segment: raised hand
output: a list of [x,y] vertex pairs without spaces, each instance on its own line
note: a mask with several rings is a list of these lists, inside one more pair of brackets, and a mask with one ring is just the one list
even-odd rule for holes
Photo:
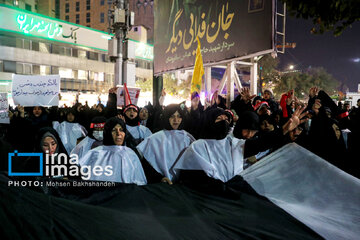
[[8,114],[8,116],[11,121],[14,115],[9,109]]
[[118,87],[114,87],[109,89],[109,93],[115,93],[116,95]]
[[292,115],[292,116],[283,126],[283,133],[284,135],[289,132],[293,130],[299,125],[308,120],[308,118],[304,119],[301,119],[309,113],[307,112],[301,113],[304,111],[305,107],[301,107],[299,106]]
[[23,106],[19,105],[17,107],[20,117],[23,118],[25,117],[25,111]]
[[319,89],[318,87],[314,87],[310,88],[309,92],[309,96],[312,98],[318,95]]
[[242,88],[240,92],[241,98],[245,103],[247,103],[257,95],[250,95],[250,91],[249,88],[245,88],[247,87],[243,88]]
[[317,115],[319,113],[319,109],[320,109],[322,105],[321,104],[321,100],[319,99],[315,99],[315,103],[313,104],[312,109],[315,113]]
[[163,87],[161,94],[162,97],[165,97],[166,95],[165,87],[164,89]]
[[216,90],[213,95],[211,101],[211,106],[215,104],[217,99],[218,99],[218,90]]

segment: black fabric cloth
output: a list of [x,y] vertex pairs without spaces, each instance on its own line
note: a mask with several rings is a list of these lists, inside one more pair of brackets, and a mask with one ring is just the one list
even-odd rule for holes
[[341,134],[339,140],[336,136],[334,129],[335,126],[338,126],[338,122],[334,119],[328,117],[323,106],[319,109],[319,113],[312,118],[307,144],[305,147],[314,153],[328,161],[334,165],[340,168],[345,171],[348,161],[351,161],[353,159],[348,159],[347,156],[345,144],[342,134]]
[[240,116],[245,112],[248,111],[254,111],[253,107],[250,101],[247,103],[243,102],[245,101],[241,99],[241,95],[238,95],[231,104],[231,109],[234,109],[237,115]]
[[268,99],[263,99],[260,101],[266,101],[269,105],[270,109],[272,113],[277,111],[279,108],[279,104],[272,98]]
[[[0,232],[3,239],[103,239],[247,239],[323,239],[303,224],[269,201],[253,192],[248,191],[249,185],[241,179],[235,179],[225,188],[233,193],[231,198],[221,194],[209,195],[181,185],[170,185],[163,183],[148,185],[143,187],[127,184],[117,184],[113,187],[46,187],[47,195],[27,189],[18,187],[7,187],[7,179],[0,176]],[[211,189],[213,185],[209,184],[206,188]],[[70,182],[53,180],[52,182]]]
[[235,124],[234,132],[234,136],[241,139],[242,137],[242,130],[244,129],[255,130],[259,130],[259,122],[260,120],[258,115],[254,112],[250,111],[245,111],[247,112],[244,112],[240,115],[236,125]]
[[202,135],[202,138],[207,139],[221,139],[225,138],[229,131],[229,124],[227,121],[223,120],[219,122],[215,123],[216,118],[221,115],[226,115],[224,109],[220,108],[213,108],[207,111],[206,110],[203,124],[204,124]]

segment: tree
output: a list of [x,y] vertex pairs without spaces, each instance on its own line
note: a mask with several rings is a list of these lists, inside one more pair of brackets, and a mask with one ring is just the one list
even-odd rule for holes
[[291,16],[296,16],[297,18],[310,19],[314,22],[314,26],[311,30],[312,33],[319,33],[321,34],[327,31],[331,31],[336,36],[340,35],[343,31],[353,23],[360,20],[360,0],[309,0],[305,1],[291,0],[281,0],[286,4],[288,12]]
[[275,69],[277,68],[279,63],[279,59],[278,58],[274,58],[270,55],[272,54],[266,54],[268,55],[264,55],[259,61],[258,66],[259,67],[258,71],[259,75],[261,72],[261,78],[262,82],[266,84],[272,81],[275,76],[278,75],[278,71]]
[[309,90],[312,86],[316,86],[328,93],[330,95],[334,94],[339,84],[339,82],[323,68],[319,67],[320,68],[310,68],[304,72],[290,72],[279,75],[281,76],[277,79],[274,79],[275,88],[274,93],[278,96],[294,88],[295,93],[298,98],[303,98],[307,96]]
[[136,83],[136,87],[139,87],[140,88],[142,92],[146,92],[154,90],[153,89],[153,80],[152,78],[148,78],[148,79],[141,80],[137,80]]
[[163,74],[163,81],[164,85],[163,85],[167,94],[174,95],[178,96],[185,99],[189,98],[190,94],[191,82],[191,77],[184,81],[177,80],[174,74]]

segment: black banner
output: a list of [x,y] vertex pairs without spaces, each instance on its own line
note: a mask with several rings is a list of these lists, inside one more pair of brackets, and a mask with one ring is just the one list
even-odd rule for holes
[[274,16],[273,8],[274,4],[274,0],[164,0],[155,0],[154,17],[155,15],[154,46],[154,62],[155,74],[172,70],[194,66],[197,43],[196,37],[199,37],[201,44],[201,48],[204,64],[209,63],[213,63],[251,55],[270,50],[274,48]]

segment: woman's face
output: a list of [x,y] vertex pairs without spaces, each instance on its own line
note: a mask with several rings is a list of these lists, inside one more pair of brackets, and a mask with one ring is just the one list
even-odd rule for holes
[[273,124],[270,123],[266,120],[265,120],[261,122],[260,126],[261,130],[265,132],[269,132],[274,131],[274,127]]
[[69,122],[73,122],[75,118],[74,114],[70,112],[70,113],[67,114],[67,121]]
[[148,119],[148,110],[145,108],[143,108],[140,112],[140,118],[141,120],[145,120]]
[[257,130],[243,129],[242,130],[242,135],[244,139],[251,139],[257,132]]
[[39,117],[42,113],[42,111],[41,107],[34,107],[33,109],[33,113],[35,117]]
[[131,108],[129,109],[125,112],[125,115],[130,119],[135,119],[137,117],[138,113],[135,109]]
[[215,123],[225,120],[226,121],[229,123],[229,119],[228,119],[227,115],[223,114],[221,115],[220,115],[215,119]]
[[114,143],[114,144],[119,146],[123,145],[123,144],[125,137],[125,133],[121,125],[120,124],[116,124],[112,130],[112,136]]
[[46,137],[43,142],[42,147],[43,152],[46,153],[47,150],[49,154],[53,154],[55,153],[57,148],[57,144],[55,140],[51,137]]
[[170,124],[173,130],[177,130],[180,125],[182,121],[182,118],[178,111],[177,111],[172,115],[170,116],[169,121]]

